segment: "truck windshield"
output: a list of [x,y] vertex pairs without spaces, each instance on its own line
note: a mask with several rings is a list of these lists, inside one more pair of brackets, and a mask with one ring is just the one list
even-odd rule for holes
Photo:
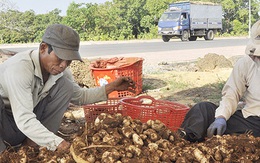
[[175,21],[179,19],[179,17],[180,13],[163,13],[159,21]]

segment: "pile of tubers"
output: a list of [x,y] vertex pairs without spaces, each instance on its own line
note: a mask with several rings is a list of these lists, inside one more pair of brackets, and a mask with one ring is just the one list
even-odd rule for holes
[[120,113],[113,115],[103,113],[98,116],[93,124],[86,125],[85,132],[81,136],[76,138],[73,142],[70,149],[74,159],[78,162],[82,162],[79,160],[83,160],[86,162],[129,162],[133,161],[140,162],[159,162],[161,161],[170,162],[171,160],[167,153],[170,149],[170,148],[174,143],[177,147],[180,144],[184,144],[185,140],[181,139],[178,141],[176,141],[177,137],[175,133],[168,129],[164,124],[157,120],[150,120],[146,122],[148,123],[143,123],[139,120],[133,119],[129,116],[123,117]]
[[198,162],[202,163],[213,162],[241,162],[241,160],[245,162],[255,162],[260,161],[260,138],[256,138],[249,134],[237,135],[233,135],[215,136],[200,143],[191,143],[179,137],[177,133],[170,130],[162,123],[158,120],[150,120],[145,123],[143,123],[139,120],[127,116],[123,117],[120,113],[113,115],[102,113],[96,119],[94,123],[86,125],[85,132],[74,140],[71,146],[70,150],[74,160],[77,162],[88,162],[92,163],[97,162],[114,162],[118,163],[139,162],[143,163],[158,162]]
[[49,151],[45,148],[35,149],[31,147],[22,147],[17,151],[6,151],[0,155],[0,163],[5,162],[19,162],[23,163],[28,162],[43,162],[78,163],[127,163],[131,162],[142,163],[173,162],[180,163],[184,162],[205,163],[212,162],[216,163],[243,162],[260,162],[260,137],[254,137],[250,134],[234,135],[215,136],[200,143],[191,143],[181,138],[177,133],[170,130],[162,123],[158,120],[150,120],[143,124],[140,120],[133,119],[129,116],[123,116],[119,113],[113,115],[105,113],[101,113],[93,123],[86,123],[84,131],[81,135],[76,136],[71,143],[71,147],[68,151],[60,152],[55,152]]

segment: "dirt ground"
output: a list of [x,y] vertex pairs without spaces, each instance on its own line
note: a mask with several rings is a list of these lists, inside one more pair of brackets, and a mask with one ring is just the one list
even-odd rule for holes
[[[190,143],[181,138],[178,134],[170,130],[163,124],[157,121],[141,122],[119,114],[114,115],[104,114],[98,116],[93,123],[86,123],[85,115],[81,106],[77,106],[71,105],[65,114],[63,122],[58,133],[62,137],[72,143],[70,150],[63,152],[53,152],[49,151],[44,148],[38,149],[31,147],[24,147],[16,149],[10,147],[4,154],[0,155],[0,162],[32,162],[119,162],[217,162],[260,162],[260,139],[252,137],[249,132],[239,136],[233,135],[229,135],[221,137],[216,136],[201,143]],[[166,100],[179,103],[191,107],[196,103],[202,101],[211,101],[217,105],[221,97],[221,90],[231,71],[234,64],[240,56],[229,58],[216,54],[208,54],[204,57],[192,62],[170,63],[164,62],[157,65],[156,71],[147,70],[147,67],[143,67],[144,71],[149,73],[143,73],[142,77],[143,83],[142,82],[143,90],[139,95],[148,95],[160,100]],[[84,63],[74,62],[70,66],[76,81],[83,87],[93,87],[96,85],[89,69],[90,60],[84,59]],[[2,51],[0,58],[0,62],[11,56]]]

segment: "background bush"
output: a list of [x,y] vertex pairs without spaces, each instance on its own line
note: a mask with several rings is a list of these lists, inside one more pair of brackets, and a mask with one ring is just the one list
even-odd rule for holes
[[[113,0],[112,2],[108,1],[102,4],[90,3],[78,3],[72,2],[69,6],[66,12],[66,16],[60,16],[61,11],[57,8],[45,14],[38,14],[37,16],[33,10],[22,12],[15,10],[9,7],[8,1],[2,0],[0,3],[0,43],[23,43],[38,42],[40,41],[44,31],[48,25],[56,23],[61,23],[69,26],[75,29],[79,34],[82,41],[87,41],[91,40],[95,41],[116,40],[147,39],[159,38],[157,31],[157,27],[160,16],[167,8],[169,4],[177,1],[167,0]],[[249,0],[206,0],[211,2],[221,4],[223,8],[223,31],[217,35],[228,36],[247,35],[249,28]],[[260,9],[260,0],[251,0],[251,25],[259,19],[258,12]]]

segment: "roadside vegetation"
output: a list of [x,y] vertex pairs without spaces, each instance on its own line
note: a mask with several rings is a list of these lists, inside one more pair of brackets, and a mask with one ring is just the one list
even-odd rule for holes
[[[158,20],[169,4],[177,1],[167,0],[123,0],[125,1],[117,0],[108,1],[102,4],[90,3],[78,3],[72,2],[69,6],[66,12],[66,16],[61,16],[61,11],[57,8],[45,14],[37,14],[32,10],[21,12],[15,9],[15,5],[11,3],[11,0],[2,0],[0,3],[0,43],[26,43],[39,42],[44,31],[48,25],[55,23],[61,23],[72,27],[79,33],[82,41],[126,40],[139,39],[151,39],[158,38],[157,29]],[[247,35],[249,28],[249,0],[243,0],[239,1],[235,0],[201,0],[204,1],[221,4],[223,7],[223,31],[218,36],[228,36]],[[259,19],[258,12],[260,9],[260,0],[251,0],[251,22],[252,24]]]

